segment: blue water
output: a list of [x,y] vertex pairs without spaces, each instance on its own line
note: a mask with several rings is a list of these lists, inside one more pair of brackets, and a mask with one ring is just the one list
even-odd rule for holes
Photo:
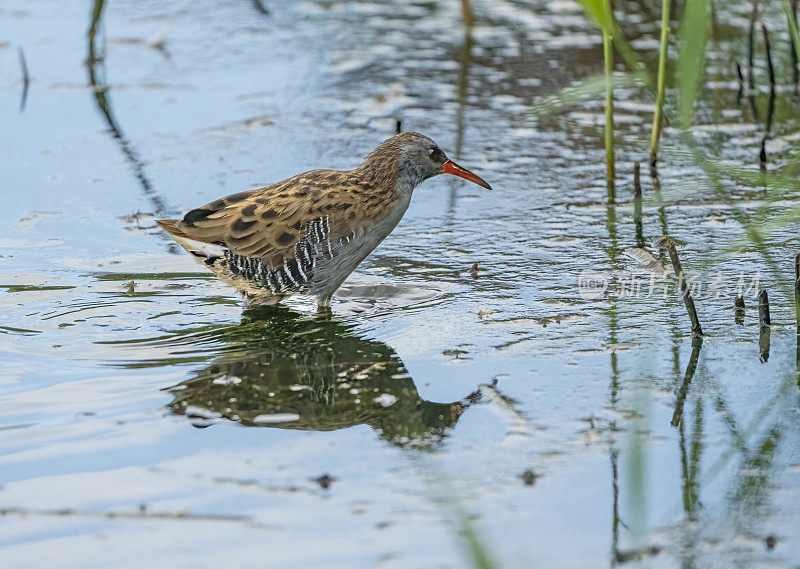
[[[603,69],[600,39],[573,2],[475,1],[477,23],[470,40],[460,26],[460,2],[267,2],[268,17],[249,2],[181,3],[109,2],[97,20],[93,64],[88,56],[91,5],[44,1],[5,3],[0,9],[5,38],[0,44],[0,167],[4,205],[0,212],[0,546],[4,567],[381,567],[472,567],[462,528],[466,522],[497,567],[795,567],[800,554],[800,460],[796,344],[791,286],[797,226],[787,222],[766,239],[777,266],[772,268],[745,238],[735,215],[774,217],[793,206],[797,191],[771,203],[761,188],[725,182],[725,200],[681,150],[675,129],[666,128],[660,182],[666,209],[660,211],[651,179],[645,175],[642,238],[638,240],[631,194],[633,160],[645,160],[653,100],[639,86],[618,91],[618,205],[606,206],[601,94],[548,117],[531,118],[525,111],[542,97]],[[317,317],[312,300],[294,299],[285,310],[245,312],[234,290],[215,280],[160,233],[153,220],[315,167],[350,168],[394,130],[396,120],[435,139],[452,156],[493,184],[494,192],[441,176],[419,187],[405,219],[334,297],[332,318]],[[719,37],[710,49],[708,86],[695,135],[702,149],[756,173],[762,127],[737,100],[731,60],[745,61],[748,2],[718,7]],[[665,229],[681,242],[683,266],[720,286],[696,299],[706,337],[692,367],[690,326],[663,253],[652,243]],[[782,85],[769,149],[771,169],[787,160],[797,139],[785,53],[777,59]],[[743,325],[734,323],[733,298],[740,276],[770,291],[773,326],[766,358],[751,290]],[[654,62],[657,21],[631,8],[623,23],[648,63]],[[588,268],[610,285],[599,299],[582,296],[578,275]],[[658,293],[626,296],[625,282],[648,283],[657,272]],[[17,49],[22,47],[31,76],[24,108]],[[779,42],[780,6],[761,13]],[[648,268],[634,248],[648,250],[657,264]]]

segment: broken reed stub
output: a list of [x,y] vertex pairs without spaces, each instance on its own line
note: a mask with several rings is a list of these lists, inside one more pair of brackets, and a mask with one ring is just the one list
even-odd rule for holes
[[658,241],[658,245],[668,251],[684,302],[691,322],[692,336],[701,338],[703,334],[702,330],[691,293],[686,283],[686,279],[676,248],[675,242],[670,236],[664,236]]
[[734,315],[735,323],[740,325],[744,323],[745,309],[745,305],[743,295],[739,295],[735,298],[734,305],[735,310]]
[[764,41],[766,56],[767,65],[770,84],[772,89],[776,85],[774,68],[771,51],[771,47],[770,43],[768,30],[765,24],[762,23],[762,33]]
[[641,197],[642,195],[641,179],[640,174],[640,163],[635,161],[634,166],[633,174],[634,186],[634,197]]
[[760,328],[759,341],[759,360],[763,363],[767,363],[769,358],[770,352],[770,347],[771,327],[765,325]]
[[771,325],[771,320],[770,316],[769,307],[768,295],[766,290],[761,290],[758,296],[759,322],[760,326],[764,327]]
[[18,49],[18,57],[21,71],[22,79],[24,85],[28,85],[30,82],[30,77],[25,55],[22,47],[20,46]]
[[741,100],[744,90],[744,77],[742,71],[741,66],[739,62],[736,63],[736,68],[738,79],[737,104],[737,106],[741,104]]
[[[800,252],[795,257],[795,273],[794,292],[794,296],[796,319],[796,325],[797,335],[800,336]],[[798,353],[800,354],[800,345]],[[800,377],[798,379],[800,382]]]
[[794,294],[795,308],[796,318],[797,334],[800,335],[800,279],[797,279],[794,284]]
[[759,358],[762,363],[767,363],[769,358],[770,353],[771,321],[770,317],[768,295],[766,290],[761,290],[758,296],[759,320],[760,327],[759,344],[759,350],[760,354]]
[[678,391],[674,413],[671,422],[672,427],[678,427],[681,421],[686,397],[696,369],[699,355],[703,342],[702,337],[695,337],[692,342],[692,350],[689,362],[687,366],[683,381]]

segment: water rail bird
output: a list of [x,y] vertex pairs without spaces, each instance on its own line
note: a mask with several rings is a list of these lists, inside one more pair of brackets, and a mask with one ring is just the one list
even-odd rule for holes
[[408,208],[414,188],[426,179],[445,173],[461,177],[491,190],[489,184],[477,175],[451,161],[434,141],[418,132],[403,132],[386,140],[367,156],[361,165],[350,171],[314,170],[297,175],[269,186],[230,195],[188,212],[181,220],[165,219],[156,221],[179,244],[219,277],[243,293],[251,305],[273,305],[295,294],[304,294],[315,297],[321,309],[329,307],[331,297],[343,282],[396,226]]

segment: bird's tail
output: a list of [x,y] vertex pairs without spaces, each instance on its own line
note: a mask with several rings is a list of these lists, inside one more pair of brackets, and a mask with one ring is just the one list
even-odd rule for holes
[[179,229],[178,224],[181,220],[171,219],[163,219],[161,220],[156,220],[156,222],[159,226],[170,234],[174,237],[180,237],[184,238],[189,237]]

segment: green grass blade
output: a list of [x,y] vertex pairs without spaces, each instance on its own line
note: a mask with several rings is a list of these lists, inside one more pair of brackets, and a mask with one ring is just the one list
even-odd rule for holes
[[603,0],[577,0],[591,22],[602,32],[608,33],[613,40],[614,48],[620,55],[628,68],[633,72],[638,75],[640,79],[651,92],[655,92],[655,83],[651,76],[639,62],[633,49],[625,37],[615,18],[612,10],[604,10]]
[[669,19],[671,8],[671,0],[662,0],[662,24],[660,40],[656,101],[651,134],[650,153],[650,163],[654,165],[657,158],[663,119],[663,107],[665,98],[666,82],[666,67],[668,56],[668,42],[670,30]]
[[695,102],[704,70],[705,52],[709,34],[710,8],[708,0],[687,0],[680,28],[681,33],[680,38],[679,60],[677,70],[677,82],[679,94],[679,123],[682,129],[686,129],[692,124],[693,120]]
[[[593,74],[586,78],[576,81],[554,93],[537,98],[525,113],[528,116],[535,118],[549,117],[586,102],[594,100],[598,96],[606,91],[606,78],[604,74]],[[632,88],[641,85],[641,81],[634,74],[627,72],[615,72],[613,78],[615,87],[622,89]]]
[[474,527],[466,512],[459,509],[455,512],[456,521],[459,527],[459,533],[466,543],[466,553],[474,569],[498,569],[499,566],[496,564]]
[[797,58],[800,62],[800,30],[798,30],[798,24],[793,13],[789,0],[783,0],[784,11],[786,12],[790,33],[793,39],[793,43]]
[[606,26],[605,19],[603,12],[603,4],[602,0],[578,0],[578,4],[582,7],[584,11],[592,22],[601,30]]
[[[615,199],[615,180],[616,174],[614,140],[614,121],[613,117],[614,109],[613,54],[613,44],[611,30],[611,25],[603,26],[604,64],[604,72],[606,80],[605,119],[605,144],[607,168],[606,179],[609,202],[613,203]],[[612,20],[610,0],[603,0],[603,8],[605,20],[609,24]]]

